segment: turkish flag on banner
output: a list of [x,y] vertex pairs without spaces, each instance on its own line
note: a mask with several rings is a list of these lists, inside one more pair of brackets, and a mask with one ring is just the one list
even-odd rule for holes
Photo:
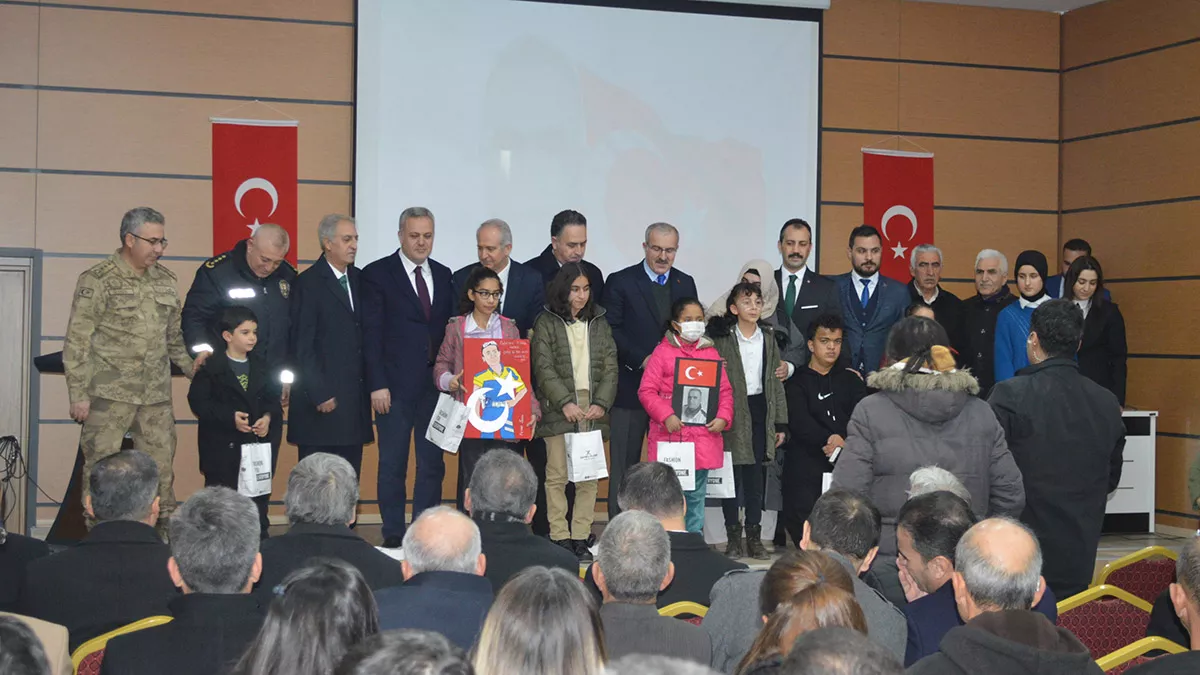
[[863,148],[863,199],[864,223],[879,230],[883,238],[881,271],[882,275],[908,283],[912,278],[910,263],[913,248],[921,244],[934,244],[933,154]]
[[259,224],[272,223],[282,226],[288,233],[292,242],[287,255],[288,262],[297,265],[297,191],[298,179],[297,156],[297,121],[247,120],[212,118],[213,255],[225,252],[254,232]]

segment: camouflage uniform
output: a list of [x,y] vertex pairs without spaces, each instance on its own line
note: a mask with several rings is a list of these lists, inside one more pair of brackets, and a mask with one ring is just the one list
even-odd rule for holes
[[98,460],[119,451],[126,432],[131,433],[135,447],[154,457],[159,469],[160,525],[164,525],[176,506],[173,488],[173,462],[176,446],[175,420],[173,415],[170,366],[172,362],[190,376],[193,365],[184,345],[180,324],[181,303],[176,286],[176,276],[159,263],[139,276],[118,252],[79,275],[64,345],[63,358],[70,403],[90,401],[90,412],[83,426],[80,443],[84,457],[82,480],[83,496],[88,494],[91,469]]

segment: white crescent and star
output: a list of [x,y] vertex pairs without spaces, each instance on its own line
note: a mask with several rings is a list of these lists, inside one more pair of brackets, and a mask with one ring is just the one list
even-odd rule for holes
[[697,370],[695,366],[688,366],[684,372],[684,377],[689,380],[693,380],[693,381],[697,379],[692,373],[693,370]]
[[494,433],[502,429],[509,421],[512,409],[506,406],[502,407],[502,414],[493,420],[484,420],[479,416],[477,409],[481,399],[487,394],[487,388],[479,387],[474,390],[466,402],[469,424],[482,433]]
[[[912,230],[908,242],[915,238],[918,228],[918,221],[915,213],[909,207],[902,205],[895,205],[886,210],[881,219],[881,228],[883,236],[885,240],[889,239],[887,228],[890,220],[896,216],[902,216],[908,219],[911,224]],[[895,258],[905,258],[908,247],[898,244],[891,249]]]
[[[270,196],[272,201],[272,207],[268,217],[274,213],[278,206],[279,199],[277,190],[271,182],[261,177],[253,177],[242,182],[237,189],[234,197],[235,207],[240,215],[245,216],[241,206],[242,200],[246,194],[255,189],[262,190]],[[251,237],[261,224],[256,216],[254,223],[246,225],[251,231]]]

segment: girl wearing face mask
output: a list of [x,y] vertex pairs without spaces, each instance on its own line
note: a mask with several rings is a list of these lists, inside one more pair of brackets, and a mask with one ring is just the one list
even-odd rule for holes
[[1116,396],[1121,406],[1125,406],[1127,363],[1127,345],[1124,319],[1117,305],[1106,298],[1102,269],[1095,257],[1083,256],[1073,262],[1064,278],[1065,297],[1081,308],[1085,319],[1083,335],[1077,356],[1080,373],[1109,390]]
[[686,511],[685,524],[688,532],[702,533],[704,523],[704,506],[708,471],[722,467],[724,447],[722,434],[733,422],[733,392],[724,367],[720,371],[718,404],[715,418],[705,426],[684,425],[674,410],[672,400],[677,358],[713,360],[722,359],[711,340],[705,336],[704,308],[694,297],[676,300],[671,309],[671,319],[667,324],[664,338],[649,357],[638,392],[639,398],[651,421],[648,436],[648,459],[657,462],[659,442],[692,442],[695,448],[695,490],[685,492]]
[[995,383],[1014,377],[1018,371],[1029,365],[1026,349],[1032,315],[1035,309],[1049,299],[1044,287],[1048,267],[1046,258],[1040,251],[1026,250],[1018,256],[1015,267],[1019,300],[1004,308],[998,315],[995,332],[994,367]]

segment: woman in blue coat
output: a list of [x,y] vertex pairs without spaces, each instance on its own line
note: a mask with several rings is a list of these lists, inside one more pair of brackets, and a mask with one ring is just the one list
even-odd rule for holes
[[1049,299],[1044,288],[1048,265],[1045,256],[1037,250],[1025,250],[1017,257],[1015,268],[1017,287],[1020,295],[1019,299],[1002,310],[997,319],[995,334],[994,367],[995,383],[1014,377],[1018,371],[1029,365],[1026,344],[1030,331],[1031,318],[1035,309]]

